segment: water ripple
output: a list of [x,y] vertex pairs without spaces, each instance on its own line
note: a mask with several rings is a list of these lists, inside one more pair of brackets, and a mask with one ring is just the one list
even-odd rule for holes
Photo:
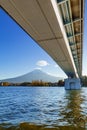
[[84,128],[86,128],[87,126],[87,89],[85,88],[80,89],[82,90],[70,91],[65,91],[64,88],[56,87],[55,88],[51,87],[50,88],[46,87],[45,89],[45,87],[39,88],[41,87],[34,88],[36,87],[7,87],[9,88],[0,87],[0,124],[7,123],[15,124],[19,124],[22,122],[26,122],[33,123],[37,124],[50,126],[54,127],[65,126],[71,126],[79,128],[79,127]]

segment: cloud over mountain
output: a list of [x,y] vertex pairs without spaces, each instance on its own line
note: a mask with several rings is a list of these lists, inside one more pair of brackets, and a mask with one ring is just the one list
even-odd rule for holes
[[41,66],[41,67],[49,65],[49,63],[48,62],[44,60],[41,60],[36,63],[37,66]]

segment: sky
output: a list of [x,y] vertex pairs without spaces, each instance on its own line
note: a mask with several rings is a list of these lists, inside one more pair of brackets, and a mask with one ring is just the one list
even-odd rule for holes
[[[5,13],[0,7],[0,80],[3,79],[15,77],[25,74],[32,71],[36,69],[39,69],[47,73],[55,76],[62,77],[66,78],[67,77],[63,71],[42,48],[27,34],[21,29],[17,23],[15,23],[12,18]],[[86,20],[87,22],[86,9],[85,11],[85,16],[84,29],[84,33],[83,44],[84,42],[83,49],[83,75],[87,75],[87,42],[86,44],[87,38],[87,29]],[[87,5],[87,0],[85,4]]]

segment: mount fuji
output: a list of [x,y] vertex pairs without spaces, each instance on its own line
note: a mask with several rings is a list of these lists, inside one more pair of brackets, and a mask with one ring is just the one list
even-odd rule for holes
[[12,78],[1,80],[1,82],[5,82],[16,83],[28,82],[32,82],[34,80],[41,80],[47,82],[57,82],[61,79],[64,79],[60,77],[56,77],[46,73],[38,69],[35,70],[33,70],[33,71],[23,75],[21,76],[17,76],[19,77]]

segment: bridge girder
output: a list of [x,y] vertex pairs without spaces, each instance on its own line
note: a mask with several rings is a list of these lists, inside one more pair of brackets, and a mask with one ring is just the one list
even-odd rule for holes
[[82,73],[82,53],[83,43],[82,45],[83,39],[83,16],[84,4],[84,0],[45,0],[47,1],[41,0],[25,0],[27,1],[21,0],[0,0],[0,5],[19,25],[46,51],[54,60],[64,71],[69,77],[80,77]]

